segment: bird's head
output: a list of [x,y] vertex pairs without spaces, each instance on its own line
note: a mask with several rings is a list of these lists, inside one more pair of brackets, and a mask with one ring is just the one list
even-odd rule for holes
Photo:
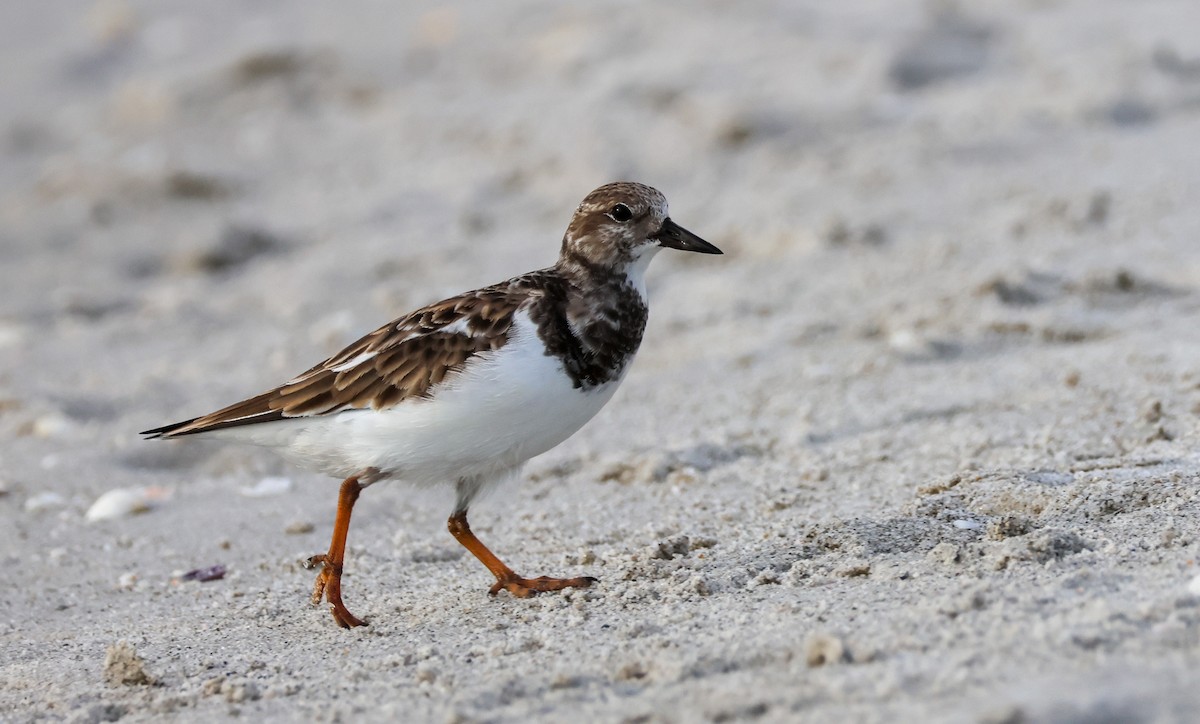
[[632,182],[616,182],[599,187],[586,196],[577,208],[564,237],[562,251],[562,262],[618,273],[638,261],[645,261],[663,247],[708,254],[722,254],[719,249],[678,225],[669,218],[667,202],[662,193],[652,187]]

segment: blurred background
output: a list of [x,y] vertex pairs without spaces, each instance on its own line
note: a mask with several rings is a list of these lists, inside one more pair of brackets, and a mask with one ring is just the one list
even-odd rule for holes
[[[552,260],[556,238],[578,199],[601,182],[629,177],[663,187],[681,220],[745,255],[771,256],[844,243],[883,247],[915,235],[940,233],[966,248],[1019,242],[1022,256],[1052,249],[1031,216],[1061,215],[1066,226],[1106,221],[1117,184],[1133,172],[1154,180],[1171,173],[1172,147],[1185,154],[1200,111],[1200,53],[1192,32],[1197,7],[1186,0],[969,2],[925,1],[699,3],[683,8],[620,1],[563,6],[542,3],[236,2],[56,1],[7,5],[3,25],[0,192],[4,254],[3,307],[9,314],[52,313],[72,305],[102,313],[154,278],[235,273],[269,253],[313,258],[274,264],[270,279],[303,305],[297,284],[377,286],[371,280],[415,273],[424,254],[457,264],[484,253],[499,276]],[[1107,145],[1159,133],[1162,156],[1138,153],[1117,163]],[[1180,174],[1177,198],[1194,195],[1195,175]],[[948,207],[973,214],[972,234]],[[1154,254],[1153,239],[1123,238]],[[1069,162],[1042,159],[1075,151]]]

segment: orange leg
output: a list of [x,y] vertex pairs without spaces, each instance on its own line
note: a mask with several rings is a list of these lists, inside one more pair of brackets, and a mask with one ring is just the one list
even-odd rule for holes
[[338,505],[331,542],[327,553],[313,556],[307,560],[305,566],[309,569],[321,564],[322,568],[317,576],[312,595],[312,605],[319,605],[323,597],[330,605],[331,613],[337,624],[343,628],[350,628],[363,625],[367,623],[351,614],[343,604],[341,596],[341,581],[346,543],[352,510],[362,488],[359,482],[360,475],[355,475],[346,479],[340,487]]
[[489,550],[471,531],[467,519],[466,509],[453,514],[448,521],[448,529],[456,539],[483,563],[496,578],[497,582],[489,589],[489,595],[496,595],[502,588],[517,597],[524,598],[541,592],[559,590],[566,588],[586,588],[598,580],[591,577],[581,577],[562,579],[543,577],[528,579],[520,577]]

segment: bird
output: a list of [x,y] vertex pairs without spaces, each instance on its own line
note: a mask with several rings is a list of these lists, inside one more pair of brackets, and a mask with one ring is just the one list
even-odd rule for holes
[[311,598],[314,607],[325,601],[337,625],[348,629],[368,623],[349,612],[341,597],[345,550],[352,511],[362,491],[376,482],[394,479],[421,486],[453,485],[455,500],[447,529],[496,578],[488,593],[504,590],[516,597],[593,585],[595,578],[520,577],[473,534],[466,515],[478,494],[516,475],[524,463],[571,437],[610,400],[629,369],[642,340],[648,316],[645,274],[651,259],[664,248],[707,254],[722,254],[720,249],[671,220],[665,195],[644,183],[614,182],[595,188],[576,208],[563,237],[556,264],[425,306],[382,326],[283,384],[208,414],[142,432],[146,439],[198,438],[251,444],[271,449],[298,466],[342,479],[328,551],[308,558],[305,567],[318,570]]

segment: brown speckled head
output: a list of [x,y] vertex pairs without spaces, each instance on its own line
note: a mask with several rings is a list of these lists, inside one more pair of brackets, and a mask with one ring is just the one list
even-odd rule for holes
[[563,262],[616,274],[648,251],[666,247],[706,253],[721,253],[715,247],[673,223],[669,218],[667,202],[662,193],[651,187],[636,182],[615,182],[599,187],[586,196],[577,208],[564,237],[561,255]]

